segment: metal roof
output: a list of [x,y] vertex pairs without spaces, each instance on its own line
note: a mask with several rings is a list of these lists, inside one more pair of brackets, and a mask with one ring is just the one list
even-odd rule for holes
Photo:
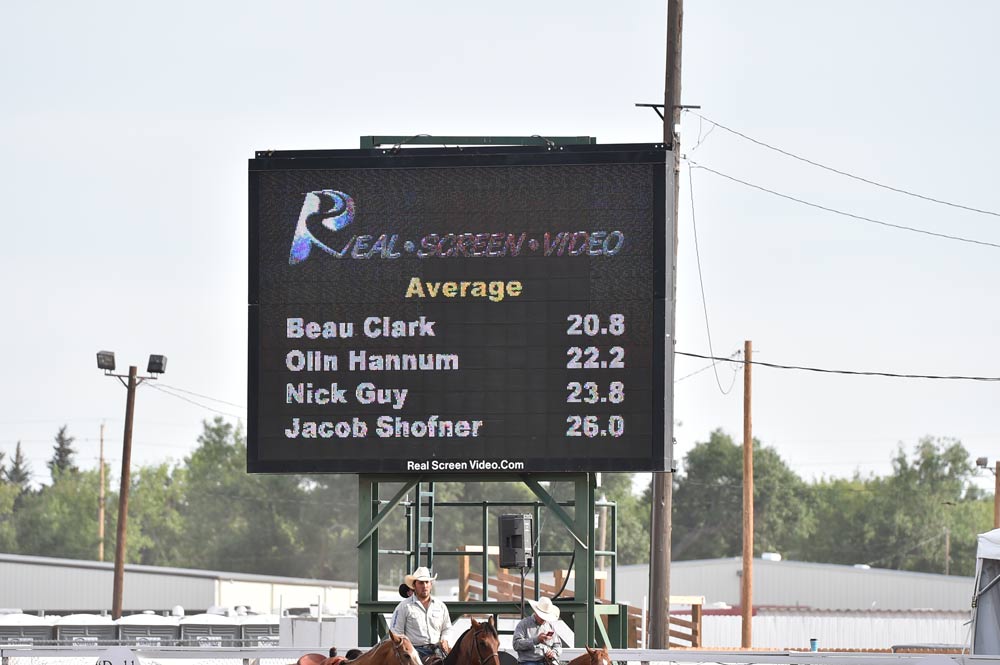
[[[143,573],[207,579],[289,584],[346,588],[354,588],[358,585],[353,582],[265,575],[236,572],[152,566],[126,563],[123,568],[127,572]],[[106,562],[0,553],[0,563],[4,562],[46,566],[54,566],[62,568],[76,568],[96,570],[113,570],[113,563]]]

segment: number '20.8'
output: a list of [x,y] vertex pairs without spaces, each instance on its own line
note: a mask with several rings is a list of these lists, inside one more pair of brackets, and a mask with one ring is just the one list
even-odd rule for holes
[[601,317],[596,314],[571,314],[567,316],[568,325],[566,335],[579,335],[594,336],[608,334],[618,336],[625,333],[625,319],[624,314],[609,314],[607,324],[602,324]]

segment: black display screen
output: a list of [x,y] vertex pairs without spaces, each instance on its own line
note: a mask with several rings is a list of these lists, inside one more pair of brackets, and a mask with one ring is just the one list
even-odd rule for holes
[[665,400],[672,399],[664,373],[666,340],[672,339],[672,271],[667,270],[666,152],[661,145],[584,146],[586,147],[384,151],[380,150],[260,153],[250,163],[250,247],[248,471],[253,472],[518,472],[663,470],[669,462],[664,440]]

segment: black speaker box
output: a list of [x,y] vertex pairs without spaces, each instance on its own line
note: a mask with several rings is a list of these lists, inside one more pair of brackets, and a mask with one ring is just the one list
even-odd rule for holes
[[532,549],[532,514],[505,514],[499,516],[500,568],[519,568],[528,567]]

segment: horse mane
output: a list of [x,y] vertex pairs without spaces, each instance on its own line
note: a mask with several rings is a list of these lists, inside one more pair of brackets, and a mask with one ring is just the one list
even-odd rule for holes
[[347,662],[356,663],[363,663],[374,658],[376,653],[383,649],[384,645],[392,643],[390,639],[385,639],[376,644],[373,648],[369,649],[353,660]]
[[[458,657],[460,651],[460,647],[466,637],[474,629],[470,628],[463,632],[456,642],[454,646],[446,657],[441,663],[441,665],[457,665]],[[480,630],[485,630],[487,634],[495,638],[499,641],[499,636],[494,626],[488,622],[479,622]]]
[[461,634],[455,644],[443,661],[441,661],[441,665],[456,665],[458,658],[459,651],[465,637],[473,629],[469,628]]

